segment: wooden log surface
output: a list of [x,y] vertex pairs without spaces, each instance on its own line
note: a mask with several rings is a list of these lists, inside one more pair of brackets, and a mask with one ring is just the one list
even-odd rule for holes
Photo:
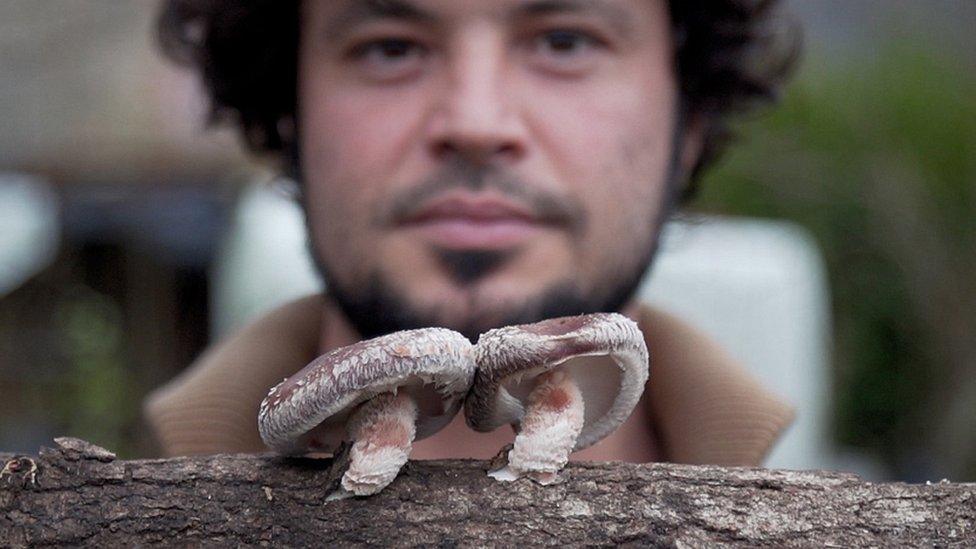
[[120,461],[108,451],[76,439],[62,438],[36,456],[0,455],[0,547],[61,545],[78,546],[336,546],[385,545],[464,546],[617,545],[693,547],[726,544],[734,546],[943,546],[976,547],[976,484],[941,482],[932,484],[868,483],[850,474],[662,464],[572,463],[555,485],[541,486],[527,479],[505,484],[486,477],[487,461],[416,461],[408,463],[395,482],[377,496],[326,502],[331,460],[289,459],[270,456],[232,455],[157,460]]

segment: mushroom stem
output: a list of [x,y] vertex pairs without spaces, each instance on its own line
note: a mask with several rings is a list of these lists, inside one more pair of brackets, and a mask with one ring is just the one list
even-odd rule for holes
[[404,392],[399,394],[387,393],[378,395],[360,406],[351,416],[347,425],[348,434],[353,443],[350,453],[350,464],[341,481],[343,489],[357,496],[374,495],[392,482],[401,468],[407,461],[416,432],[417,406],[413,398]]
[[527,474],[542,484],[548,484],[555,480],[557,474],[566,464],[584,424],[584,401],[580,390],[572,376],[564,370],[554,370],[538,376],[536,385],[528,396],[526,409],[512,449],[508,455],[508,465],[499,471],[491,472],[491,476],[499,480],[514,480]]

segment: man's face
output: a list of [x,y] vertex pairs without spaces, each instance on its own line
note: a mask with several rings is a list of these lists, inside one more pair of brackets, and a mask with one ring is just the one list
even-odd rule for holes
[[672,170],[676,96],[669,17],[665,0],[306,0],[302,9],[298,119],[301,164],[312,248],[334,294],[364,338],[397,329],[434,325],[456,328],[471,337],[491,327],[554,316],[620,308],[630,296],[650,260]]

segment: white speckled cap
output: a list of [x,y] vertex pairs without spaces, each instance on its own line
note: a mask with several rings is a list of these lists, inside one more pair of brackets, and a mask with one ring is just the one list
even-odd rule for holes
[[345,421],[350,412],[359,404],[381,393],[407,391],[416,398],[418,407],[417,440],[430,436],[448,424],[457,412],[472,383],[476,367],[472,344],[460,333],[445,328],[426,328],[397,332],[331,351],[317,358],[300,371],[271,389],[261,405],[258,420],[259,432],[264,442],[275,451],[286,454],[301,454],[309,451],[332,452],[346,438]]
[[615,313],[597,313],[547,320],[538,323],[500,328],[483,333],[474,349],[478,369],[472,389],[465,403],[465,413],[467,424],[477,431],[491,431],[503,425],[520,423],[527,397],[534,385],[532,379],[544,372],[557,368],[566,368],[577,383],[583,396],[585,418],[574,451],[589,447],[608,435],[628,418],[642,395],[648,376],[648,353],[643,335],[636,323],[623,315]]

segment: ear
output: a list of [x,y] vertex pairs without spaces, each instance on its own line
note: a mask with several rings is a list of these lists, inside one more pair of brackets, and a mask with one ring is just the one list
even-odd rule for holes
[[706,117],[699,113],[688,116],[682,137],[681,164],[682,173],[689,176],[696,165],[703,151],[706,128]]
[[295,142],[297,135],[295,117],[292,115],[282,115],[277,121],[276,126],[276,130],[281,140],[286,144],[291,144]]

